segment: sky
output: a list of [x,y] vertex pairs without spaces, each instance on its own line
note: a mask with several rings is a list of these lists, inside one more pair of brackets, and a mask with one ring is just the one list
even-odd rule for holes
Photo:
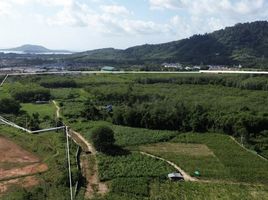
[[189,37],[194,34],[201,34],[206,33],[239,23],[250,22],[260,20],[268,20],[268,0],[0,0],[0,48],[6,48],[19,46],[23,44],[31,44],[42,45],[51,49],[66,49],[75,51],[79,51],[111,47],[123,49],[133,46],[144,44],[151,44],[162,43],[181,39]]

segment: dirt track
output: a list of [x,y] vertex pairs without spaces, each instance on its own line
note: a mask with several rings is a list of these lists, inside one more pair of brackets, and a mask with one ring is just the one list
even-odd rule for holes
[[[98,177],[98,170],[96,160],[96,152],[93,146],[79,133],[71,129],[69,131],[69,135],[75,143],[81,147],[83,151],[80,156],[80,163],[82,171],[82,175],[86,178],[87,182],[87,185],[85,195],[86,198],[89,199],[93,198],[96,194],[104,195],[108,192],[108,188],[106,184],[101,182],[100,181]],[[56,110],[56,117],[59,118],[60,116],[60,107],[58,106],[56,101],[53,101],[54,106],[55,104]]]
[[83,151],[81,154],[80,159],[80,163],[82,170],[82,175],[86,178],[87,182],[87,186],[85,194],[85,197],[89,199],[93,198],[96,194],[104,195],[108,192],[108,188],[106,184],[101,182],[100,181],[98,177],[98,170],[96,160],[96,152],[93,146],[79,133],[72,130],[69,131],[71,137],[77,144],[81,146]]
[[197,179],[193,177],[192,177],[183,170],[178,166],[174,163],[163,158],[159,157],[156,156],[145,152],[139,152],[142,154],[150,157],[155,158],[159,160],[165,161],[166,162],[170,165],[172,166],[181,173],[184,178],[185,181],[198,181],[198,179]]

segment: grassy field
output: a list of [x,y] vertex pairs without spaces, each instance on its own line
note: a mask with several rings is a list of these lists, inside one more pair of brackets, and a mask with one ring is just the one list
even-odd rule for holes
[[268,174],[268,162],[245,150],[233,141],[229,136],[216,134],[197,134],[190,133],[186,134],[181,134],[171,141],[179,143],[164,143],[140,146],[139,149],[167,159],[177,164],[190,174],[193,174],[195,170],[200,170],[202,179],[214,179],[234,181],[240,182],[257,183],[268,184],[267,180]]
[[[84,109],[84,103],[89,99],[99,108],[103,108],[106,104],[111,104],[115,107],[140,105],[145,103],[152,104],[156,101],[160,101],[166,104],[170,102],[181,102],[190,107],[199,104],[210,110],[209,114],[237,114],[243,110],[244,114],[264,117],[268,116],[268,109],[266,105],[268,101],[268,91],[242,89],[235,85],[227,87],[220,84],[198,83],[193,81],[188,84],[183,83],[159,82],[152,84],[143,83],[138,79],[164,79],[168,78],[181,79],[188,78],[192,79],[206,77],[203,75],[175,74],[146,74],[137,75],[131,74],[118,75],[104,74],[72,76],[53,76],[11,77],[0,91],[0,98],[9,97],[13,89],[33,82],[37,85],[46,82],[53,82],[71,80],[78,84],[73,88],[69,87],[61,88],[49,88],[51,95],[61,106],[61,113],[66,123],[73,129],[81,133],[90,142],[92,128],[102,124],[109,126],[114,130],[116,143],[124,154],[114,156],[97,153],[97,161],[100,179],[109,185],[109,193],[104,197],[96,197],[96,199],[107,200],[164,200],[183,199],[204,200],[227,199],[266,200],[268,195],[267,169],[268,163],[253,154],[244,150],[227,135],[223,135],[211,133],[201,134],[187,133],[183,134],[177,131],[153,130],[116,125],[111,123],[113,117],[101,118],[107,121],[92,121],[82,117],[81,113]],[[58,134],[47,134],[35,136],[21,135],[5,128],[5,133],[25,148],[39,155],[49,166],[49,171],[40,177],[47,183],[40,186],[43,194],[47,195],[49,199],[59,193],[60,199],[67,199],[68,191],[66,181],[66,167],[63,136]],[[191,175],[198,169],[201,173],[201,179],[217,181],[208,183],[194,182],[177,183],[168,181],[166,177],[168,173],[173,172],[174,168],[164,162],[139,154],[136,150],[145,151],[172,161]],[[54,105],[44,105],[22,104],[22,109],[29,113],[38,112],[42,118],[47,115],[54,119],[55,111]],[[257,80],[266,81],[266,77],[248,77],[244,80],[251,83]],[[234,75],[225,75],[231,80],[237,77],[236,83],[245,78]],[[72,156],[73,170],[75,171],[74,158],[75,147],[72,143]],[[129,102],[128,95],[138,99],[133,102]],[[210,75],[214,78],[219,75]],[[234,181],[238,184],[230,184]],[[263,141],[262,137],[257,139]],[[160,115],[156,112],[156,116]]]
[[100,175],[100,179],[104,181],[113,179],[118,178],[145,177],[159,177],[166,178],[167,174],[173,171],[173,168],[164,162],[142,155],[138,153],[129,153],[131,154],[120,156],[114,156],[98,155],[98,160]]
[[27,112],[30,116],[31,115],[34,113],[39,113],[40,117],[43,118],[47,116],[48,116],[53,119],[55,118],[56,109],[53,103],[51,102],[47,104],[37,104],[27,103],[21,104],[22,108],[22,110]]
[[91,132],[92,128],[101,125],[105,125],[109,126],[114,130],[115,136],[116,144],[120,146],[125,147],[133,146],[142,144],[153,143],[168,141],[178,135],[178,132],[174,131],[170,131],[154,130],[138,128],[128,127],[124,126],[114,125],[112,123],[101,121],[89,121],[87,122],[83,121],[80,121],[76,122],[70,123],[70,126],[74,129],[80,132],[89,140],[91,140]]
[[191,182],[183,183],[174,183],[166,182],[162,183],[156,182],[151,184],[151,198],[149,199],[156,200],[173,200],[177,199],[184,200],[218,200],[222,199],[227,200],[267,200],[268,193],[267,186],[260,186],[238,185],[219,184],[201,183],[195,183]]

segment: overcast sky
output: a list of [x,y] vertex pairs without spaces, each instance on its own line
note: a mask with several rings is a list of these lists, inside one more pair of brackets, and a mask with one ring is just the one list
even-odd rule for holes
[[161,43],[181,39],[199,33],[209,32],[242,22],[261,20],[268,20],[268,0],[0,0],[0,48],[19,46],[23,44],[40,44],[52,49],[86,50],[105,47],[126,48],[131,46],[149,43]]

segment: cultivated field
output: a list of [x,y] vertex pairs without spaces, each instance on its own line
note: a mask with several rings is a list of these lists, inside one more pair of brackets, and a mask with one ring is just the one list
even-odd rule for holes
[[[153,200],[196,199],[201,200],[232,199],[236,200],[245,199],[252,200],[267,199],[268,193],[267,171],[268,167],[267,160],[260,157],[256,153],[267,157],[268,146],[267,137],[268,111],[265,105],[268,100],[266,76],[233,75],[153,74],[115,74],[93,74],[77,76],[63,75],[13,77],[9,79],[1,90],[0,99],[13,98],[19,102],[21,107],[19,113],[3,113],[4,116],[19,124],[33,129],[60,125],[62,121],[77,133],[70,136],[83,148],[79,158],[82,175],[78,173],[75,157],[77,145],[71,142],[71,154],[73,181],[81,180],[77,192],[76,199],[115,200]],[[65,137],[60,133],[47,133],[39,135],[24,135],[1,126],[4,131],[5,138],[10,139],[27,151],[34,155],[47,165],[49,170],[39,176],[35,176],[39,182],[39,187],[48,197],[43,196],[38,199],[53,199],[53,195],[57,194],[62,199],[68,199],[68,185],[65,148]],[[92,146],[92,132],[93,128],[104,125],[110,127],[114,131],[115,145],[110,154],[96,152]],[[178,166],[196,181],[178,182],[168,181],[167,175],[178,170],[173,165]],[[26,190],[33,195],[38,195],[38,190],[34,187]],[[245,150],[237,143],[230,136],[243,143],[250,151]],[[52,100],[58,105],[61,119],[56,116],[56,108]],[[46,104],[35,104],[40,98],[50,102]],[[201,176],[195,177],[194,171],[199,171]],[[2,168],[14,167],[6,164]],[[39,119],[35,121],[37,112]],[[13,196],[11,191],[7,197]],[[148,152],[151,156],[141,153]]]

